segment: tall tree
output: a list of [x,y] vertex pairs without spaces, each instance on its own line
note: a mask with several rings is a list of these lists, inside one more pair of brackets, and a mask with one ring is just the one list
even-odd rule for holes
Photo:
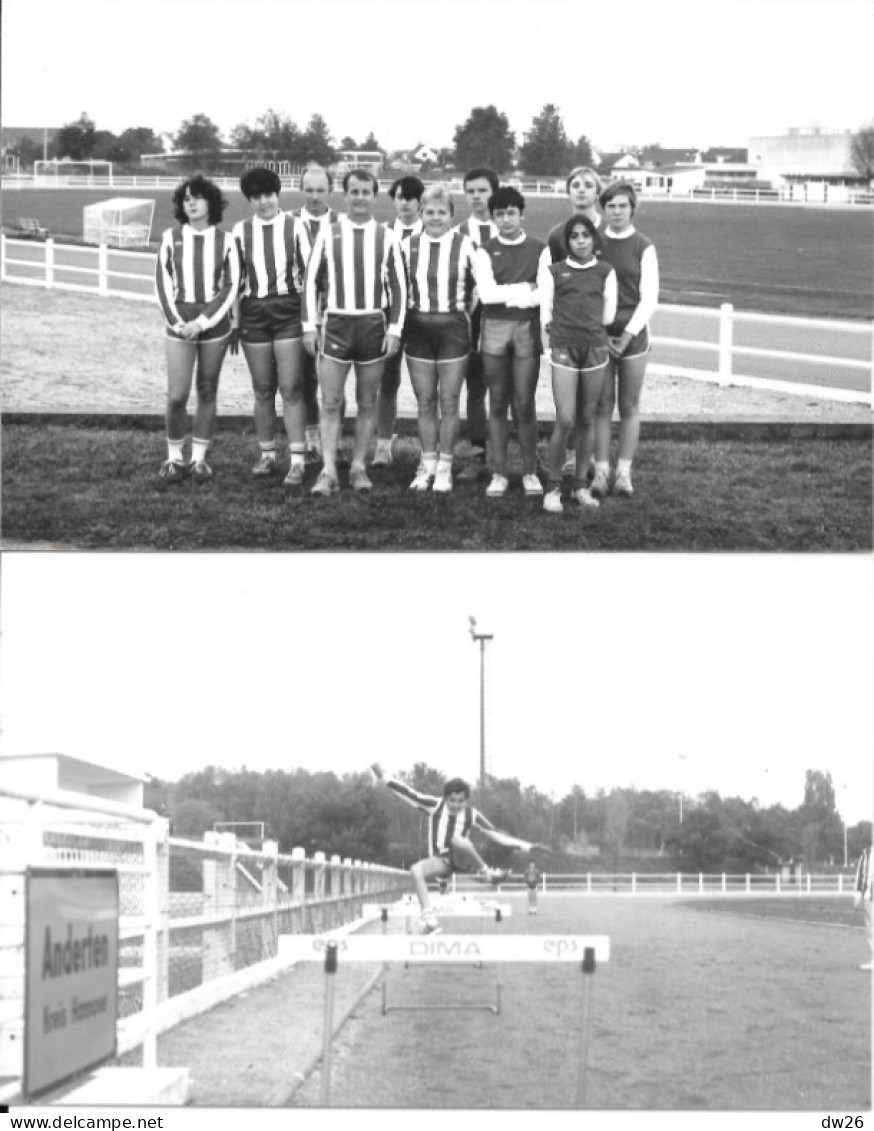
[[521,167],[531,175],[553,176],[566,171],[569,167],[572,148],[566,133],[563,122],[557,107],[551,103],[546,103],[540,114],[533,119],[531,129],[525,136],[525,141],[520,150],[519,159]]
[[569,158],[569,163],[571,167],[582,166],[594,166],[594,156],[591,144],[586,135],[581,135],[574,146],[572,146]]
[[183,122],[174,138],[175,147],[188,153],[199,163],[208,164],[217,160],[220,156],[223,148],[219,128],[209,117],[199,112]]
[[144,153],[163,153],[163,143],[150,127],[128,127],[118,136],[110,154],[107,154],[108,159],[121,163],[138,163]]
[[383,152],[382,148],[375,135],[371,129],[359,148],[364,151],[378,151]]
[[508,118],[493,105],[473,108],[466,122],[456,128],[454,138],[457,164],[465,169],[480,165],[488,166],[502,174],[511,168],[516,143],[515,134],[510,130]]
[[300,160],[304,162],[309,161],[324,165],[330,164],[334,160],[335,151],[329,128],[323,117],[315,113],[311,118],[301,138],[301,145]]
[[874,122],[856,132],[852,137],[850,151],[850,161],[858,173],[869,181],[874,180]]
[[57,152],[59,157],[67,157],[75,161],[87,160],[93,156],[95,143],[96,129],[95,123],[84,111],[75,122],[66,123],[59,132],[56,141]]

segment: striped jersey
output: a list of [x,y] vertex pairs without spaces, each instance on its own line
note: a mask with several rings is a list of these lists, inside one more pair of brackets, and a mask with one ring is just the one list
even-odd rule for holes
[[322,229],[317,236],[306,272],[303,300],[303,330],[316,330],[316,315],[320,308],[319,297],[324,296],[326,312],[359,315],[387,311],[389,332],[400,334],[407,304],[407,289],[404,263],[398,240],[385,226],[372,219],[363,224],[355,224],[343,215],[336,222]]
[[475,249],[470,239],[456,230],[451,230],[436,240],[423,233],[403,242],[402,251],[407,267],[409,283],[409,309],[424,313],[444,313],[465,312],[469,310],[475,283],[474,268]]
[[177,302],[206,304],[200,317],[206,330],[217,325],[230,310],[239,288],[241,266],[233,235],[221,228],[210,226],[201,231],[186,223],[168,229],[163,233],[156,264],[156,287],[158,298],[168,325],[174,326],[181,322]]
[[411,237],[422,233],[424,229],[424,225],[422,220],[418,219],[410,226],[404,225],[398,218],[393,221],[385,222],[385,227],[394,233],[399,242]]
[[236,224],[233,231],[243,262],[243,294],[248,297],[261,298],[283,295],[299,296],[302,290],[304,273],[311,249],[308,233],[303,223],[288,213],[280,212],[274,219],[266,222],[254,216]]
[[601,231],[602,246],[601,259],[612,266],[616,272],[618,284],[618,304],[615,327],[627,331],[633,336],[643,330],[655,311],[658,301],[659,281],[658,266],[655,249],[650,240],[632,228],[627,235],[611,234],[608,226]]
[[321,227],[335,223],[340,214],[332,207],[320,216],[313,216],[305,207],[302,207],[291,214],[302,223],[305,227],[311,248]]
[[469,237],[476,248],[481,246],[499,234],[496,224],[491,220],[480,222],[471,216],[457,226],[456,230]]
[[871,901],[874,897],[874,870],[871,866],[871,849],[866,849],[862,854],[857,864],[854,882],[854,891],[860,899]]
[[493,830],[494,826],[474,806],[466,805],[455,815],[450,814],[446,805],[445,799],[419,793],[399,780],[392,778],[386,778],[385,783],[392,792],[412,806],[426,813],[429,818],[429,853],[435,856],[444,855],[449,852],[452,840],[456,836],[468,837],[471,829],[475,827],[484,830]]

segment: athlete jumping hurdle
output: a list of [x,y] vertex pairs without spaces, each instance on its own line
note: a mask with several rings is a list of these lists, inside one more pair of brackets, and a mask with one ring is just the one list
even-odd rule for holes
[[487,866],[469,837],[470,832],[475,829],[488,839],[504,847],[530,852],[538,846],[511,836],[496,829],[486,817],[469,803],[470,785],[461,778],[452,778],[444,784],[442,798],[418,792],[399,780],[385,775],[377,763],[370,767],[375,780],[383,783],[400,798],[429,816],[429,856],[415,863],[410,869],[422,913],[413,928],[416,933],[426,934],[439,929],[439,923],[430,903],[428,879],[446,880],[455,872],[473,873],[476,879],[495,886],[509,878],[509,870],[492,869]]

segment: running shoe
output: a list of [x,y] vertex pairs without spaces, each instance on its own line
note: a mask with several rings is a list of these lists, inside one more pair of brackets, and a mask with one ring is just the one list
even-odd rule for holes
[[613,491],[614,495],[621,497],[631,497],[633,494],[633,488],[630,473],[622,472],[624,473],[617,472],[614,480]]
[[490,498],[500,498],[505,496],[509,484],[507,477],[500,474],[493,474],[492,478],[486,491],[486,496]]
[[413,927],[414,933],[421,934],[428,934],[436,932],[440,929],[438,920],[436,916],[433,912],[429,911],[422,914]]
[[543,509],[551,513],[562,513],[563,511],[561,492],[559,488],[555,488],[545,493],[543,501]]
[[311,495],[328,497],[339,492],[339,482],[335,476],[323,470],[319,475],[311,490]]
[[207,482],[213,479],[214,474],[210,466],[203,460],[199,460],[191,463],[189,470],[191,476],[195,483],[202,484]]
[[189,469],[185,464],[175,461],[167,460],[161,466],[158,473],[160,479],[169,484],[177,484],[182,482],[188,477]]
[[522,484],[525,495],[531,497],[539,497],[543,495],[543,487],[541,481],[535,473],[522,475]]
[[372,489],[373,484],[363,467],[357,466],[353,466],[350,473],[350,485],[355,492],[362,493],[369,493]]
[[431,485],[433,477],[421,463],[417,469],[415,477],[410,486],[410,490],[423,492],[428,490]]
[[586,508],[596,508],[600,506],[599,500],[595,497],[593,491],[589,488],[581,487],[574,490],[574,497],[581,507]]
[[252,476],[256,478],[268,478],[274,476],[277,471],[276,458],[267,454],[262,454],[257,462],[252,468]]
[[283,481],[283,485],[288,488],[297,488],[303,485],[305,474],[305,468],[303,464],[296,463],[292,463],[286,476]]
[[591,495],[596,499],[600,499],[605,498],[608,493],[609,485],[608,476],[607,472],[596,470],[593,476],[589,490]]
[[434,479],[433,488],[434,492],[451,492],[453,488],[453,481],[451,464],[438,464]]

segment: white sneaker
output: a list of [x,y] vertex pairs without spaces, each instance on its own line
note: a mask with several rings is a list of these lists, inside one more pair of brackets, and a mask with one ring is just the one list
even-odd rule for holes
[[574,490],[574,497],[581,507],[586,508],[597,508],[600,504],[597,498],[594,497],[592,491],[587,488],[584,487]]
[[431,911],[423,913],[413,926],[414,933],[421,934],[429,934],[439,931],[440,927],[436,915]]
[[543,510],[553,513],[563,513],[563,507],[561,497],[561,492],[558,487],[549,491],[544,495],[543,504]]
[[451,464],[445,463],[438,463],[433,484],[433,491],[438,492],[451,492],[453,488],[452,469]]
[[410,485],[410,489],[416,491],[427,491],[431,486],[432,476],[421,463],[417,469],[415,477]]
[[523,475],[522,480],[522,484],[524,492],[527,496],[543,496],[543,487],[541,482],[537,475],[532,473]]
[[602,470],[596,470],[593,476],[589,489],[592,496],[596,499],[606,498],[609,488],[608,474]]
[[630,473],[623,473],[617,472],[614,480],[613,493],[618,496],[623,497],[631,497],[633,494],[633,490]]
[[506,493],[509,483],[507,477],[499,474],[494,474],[486,491],[486,496],[492,498],[503,497]]

